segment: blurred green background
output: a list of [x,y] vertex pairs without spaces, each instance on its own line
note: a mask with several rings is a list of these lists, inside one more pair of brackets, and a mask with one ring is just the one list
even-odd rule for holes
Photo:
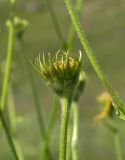
[[[87,37],[98,61],[108,78],[121,97],[125,100],[125,26],[125,0],[84,0],[84,2],[81,13],[81,24],[84,28]],[[78,152],[80,160],[97,160],[95,159],[104,160],[116,160],[115,150],[113,144],[114,143],[110,132],[102,125],[95,125],[92,118],[98,113],[99,107],[95,99],[97,95],[101,93],[104,89],[97,77],[94,71],[84,53],[84,51],[76,35],[75,36],[72,51],[77,52],[82,49],[84,61],[84,69],[87,74],[87,81],[85,91],[80,100],[79,109],[79,133]],[[14,92],[14,96],[17,115],[23,120],[17,125],[18,129],[18,138],[20,143],[26,160],[35,160],[39,159],[40,153],[40,148],[42,141],[38,124],[31,91],[27,80],[27,76],[21,62],[20,53],[21,52],[18,41],[15,38],[12,72],[11,76]],[[16,15],[25,18],[29,21],[29,25],[25,34],[24,37],[27,61],[28,61],[28,58],[34,59],[34,57],[43,52],[47,53],[50,52],[54,53],[61,49],[61,45],[54,28],[45,0],[17,0],[16,11]],[[11,7],[10,6],[9,0],[0,0],[0,63],[3,64],[6,58],[8,30],[5,25],[6,20],[8,19]],[[52,91],[46,87],[39,76],[33,71],[34,76],[41,104],[41,108],[43,112],[44,119],[46,126],[47,126],[54,95]],[[63,0],[51,0],[53,6],[58,19],[59,25],[66,40],[71,21]],[[58,109],[57,118],[52,137],[51,143],[54,159],[58,159],[59,146],[60,116],[60,107]],[[11,153],[3,131],[0,129],[0,160],[9,160],[13,159],[12,153]],[[125,130],[123,121],[117,120],[117,123],[119,127],[120,137],[123,153],[125,158],[125,145],[124,140]],[[0,93],[2,85],[3,75],[0,73]],[[30,63],[28,64],[32,67]]]

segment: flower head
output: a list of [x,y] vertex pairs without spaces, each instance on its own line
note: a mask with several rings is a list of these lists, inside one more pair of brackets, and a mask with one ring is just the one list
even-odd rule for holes
[[96,114],[95,121],[97,122],[107,117],[107,116],[112,117],[113,117],[114,111],[113,103],[112,100],[111,95],[107,92],[103,92],[102,94],[97,97],[97,101],[101,104],[102,104],[103,109],[102,110],[97,116]]
[[58,51],[55,56],[55,57],[52,58],[49,52],[48,56],[49,57],[45,59],[44,53],[42,58],[41,59],[40,55],[36,58],[34,67],[36,71],[40,74],[42,78],[47,84],[49,86],[60,96],[66,96],[67,93],[68,95],[71,90],[71,92],[73,91],[72,89],[76,86],[81,68],[81,64],[82,60],[81,52],[79,52],[79,57],[77,58],[68,52],[66,52]]

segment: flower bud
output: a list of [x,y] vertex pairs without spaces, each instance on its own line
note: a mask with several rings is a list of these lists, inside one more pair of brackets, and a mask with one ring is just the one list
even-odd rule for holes
[[47,84],[50,87],[58,94],[56,95],[62,96],[60,97],[66,96],[72,93],[73,93],[75,87],[76,87],[78,80],[81,68],[82,56],[80,51],[79,53],[79,57],[75,57],[71,54],[68,52],[66,52],[58,51],[53,59],[49,53],[47,58],[45,60],[44,53],[42,58],[39,56],[36,58],[34,67],[36,71],[40,74],[42,78]]

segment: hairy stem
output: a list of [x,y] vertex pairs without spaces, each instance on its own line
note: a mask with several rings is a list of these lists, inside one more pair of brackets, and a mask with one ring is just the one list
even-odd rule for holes
[[78,16],[72,3],[71,0],[65,0],[66,5],[68,10],[71,17],[71,19],[74,25],[74,27],[76,31],[81,43],[83,46],[85,50],[85,52],[87,56],[88,57],[91,64],[98,76],[103,85],[104,85],[111,95],[113,99],[115,105],[113,106],[117,109],[119,109],[120,113],[118,114],[122,114],[122,117],[121,118],[125,119],[124,114],[125,116],[125,106],[121,99],[119,97],[117,93],[112,86],[107,80],[103,72],[97,62],[93,53],[85,36],[85,34],[81,27],[78,17]]
[[70,99],[65,97],[65,98],[62,99],[62,108],[61,123],[61,128],[60,143],[60,151],[59,160],[66,160],[67,143],[67,137],[68,123],[70,111],[71,104],[71,100]]
[[[67,42],[66,43],[67,49],[70,49],[72,44],[75,32],[75,29],[73,24],[71,24],[68,35]],[[80,13],[82,6],[84,0],[76,0],[76,6],[75,7],[78,14],[80,15]]]

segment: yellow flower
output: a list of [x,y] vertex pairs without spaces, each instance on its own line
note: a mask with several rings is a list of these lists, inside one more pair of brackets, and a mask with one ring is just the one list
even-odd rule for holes
[[94,118],[96,122],[98,122],[107,117],[108,116],[112,117],[114,109],[113,106],[111,95],[107,92],[103,92],[102,94],[97,97],[97,101],[101,104],[102,104],[103,108],[101,112],[94,117],[96,118]]

